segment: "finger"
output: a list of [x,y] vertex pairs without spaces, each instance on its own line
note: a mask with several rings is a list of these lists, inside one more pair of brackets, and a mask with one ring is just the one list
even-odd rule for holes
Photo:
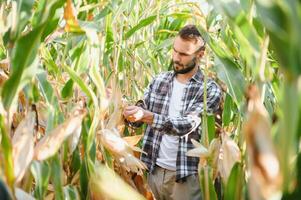
[[138,109],[134,109],[129,111],[124,111],[124,115],[127,116],[133,115],[138,112]]
[[133,111],[133,109],[136,109],[132,106],[128,106],[123,109],[123,114],[125,117],[129,116],[129,112]]
[[136,110],[137,108],[137,106],[128,106],[123,109],[126,111]]
[[136,109],[132,109],[130,110],[123,110],[123,115],[126,117],[132,115],[138,111]]

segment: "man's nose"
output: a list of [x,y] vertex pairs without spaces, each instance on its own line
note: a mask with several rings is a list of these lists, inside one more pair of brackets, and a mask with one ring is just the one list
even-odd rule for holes
[[179,53],[175,52],[173,54],[173,58],[174,62],[180,62],[181,61],[181,57],[180,57]]

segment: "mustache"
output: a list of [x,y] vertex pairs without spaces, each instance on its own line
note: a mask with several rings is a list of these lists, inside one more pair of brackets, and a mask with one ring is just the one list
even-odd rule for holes
[[173,61],[172,59],[172,64],[176,64],[180,66],[184,67],[184,65],[177,61]]

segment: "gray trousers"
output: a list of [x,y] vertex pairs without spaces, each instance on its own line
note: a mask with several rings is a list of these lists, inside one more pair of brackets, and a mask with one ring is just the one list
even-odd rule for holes
[[158,166],[156,166],[153,172],[154,173],[149,173],[148,176],[147,181],[153,193],[156,200],[201,200],[201,193],[199,181],[199,178],[197,174],[193,175],[187,177],[186,181],[182,183],[179,183],[175,182],[176,178],[176,172],[165,169]]

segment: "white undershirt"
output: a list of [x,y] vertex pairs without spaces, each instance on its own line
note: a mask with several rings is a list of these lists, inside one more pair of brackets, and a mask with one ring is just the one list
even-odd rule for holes
[[[159,154],[157,159],[156,164],[163,168],[175,171],[176,169],[176,161],[178,149],[179,137],[165,134],[162,136],[162,140],[160,145]],[[173,84],[173,88],[172,93],[170,99],[168,115],[171,117],[176,117],[180,116],[180,112],[182,109],[183,103],[182,99],[184,91],[185,85],[186,84],[181,83],[175,78],[174,77]]]

